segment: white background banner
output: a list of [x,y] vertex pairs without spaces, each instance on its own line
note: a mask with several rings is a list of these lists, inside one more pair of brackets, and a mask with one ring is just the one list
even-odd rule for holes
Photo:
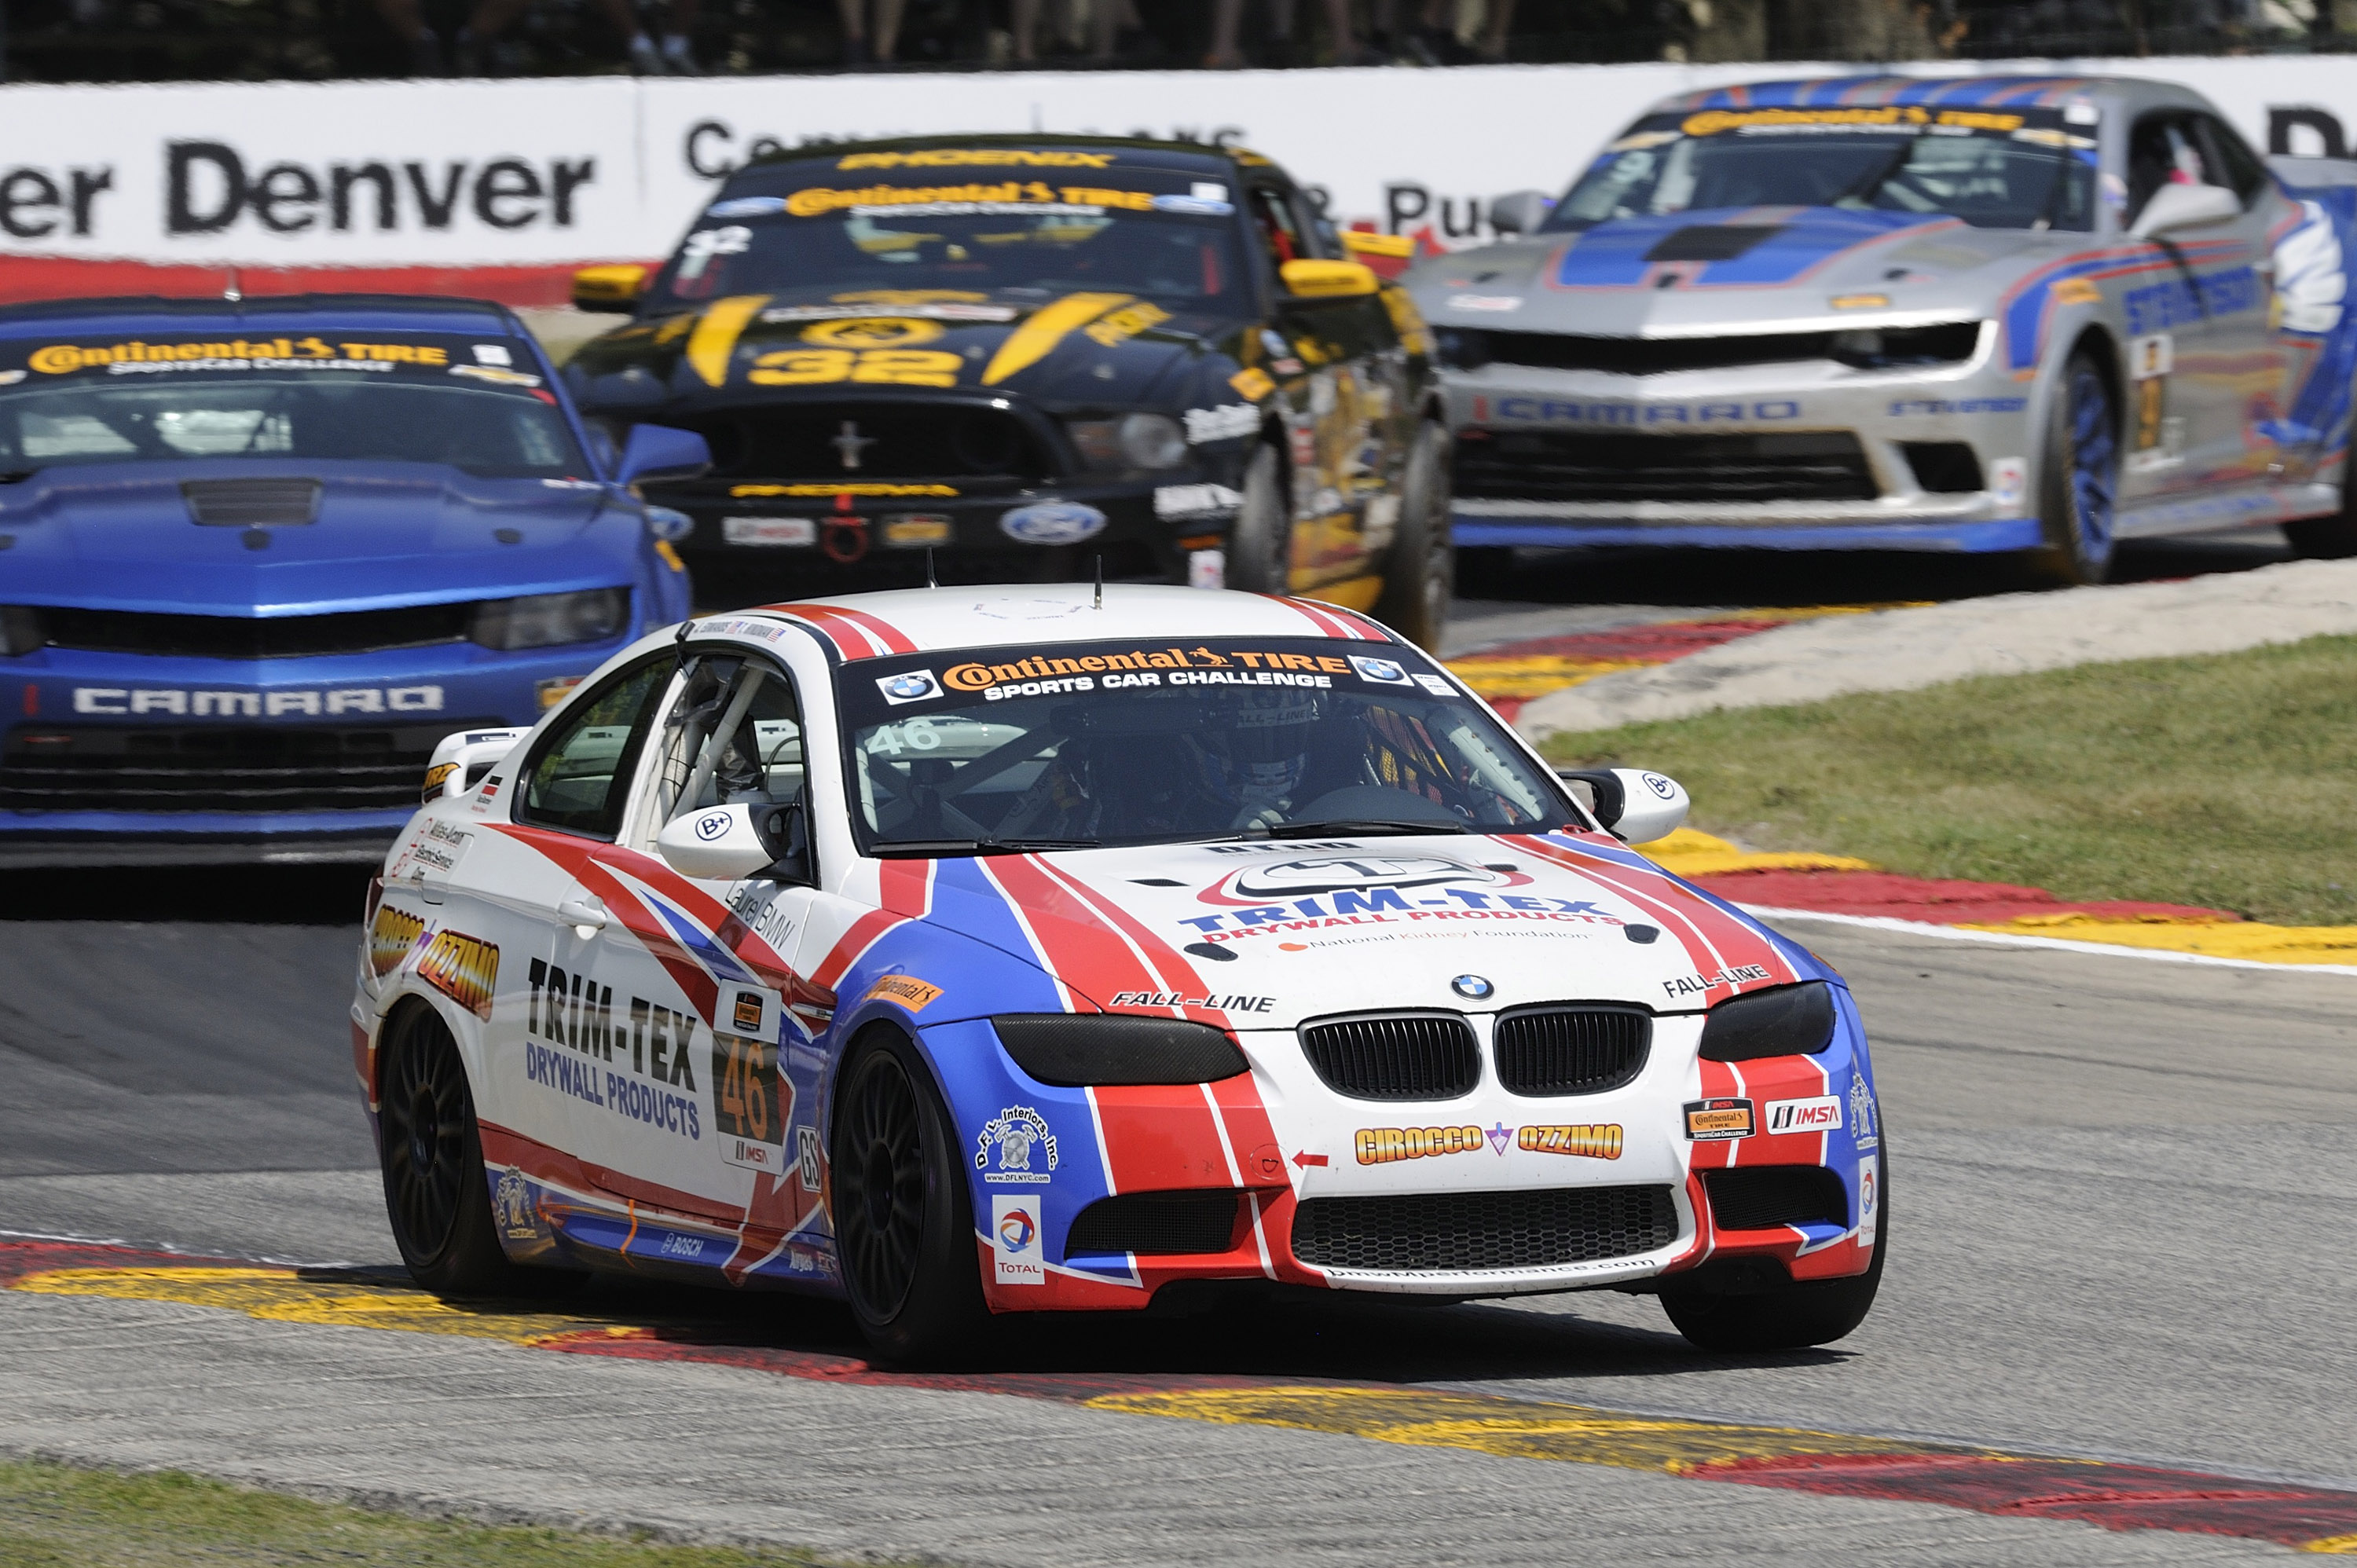
[[[1834,72],[1835,67],[1647,65],[1618,66],[788,78],[0,88],[0,255],[254,266],[539,266],[662,255],[726,171],[768,148],[898,134],[1052,131],[1163,136],[1254,146],[1329,196],[1330,215],[1459,243],[1487,235],[1476,205],[1512,188],[1559,189],[1612,133],[1660,96],[1737,81]],[[2357,124],[2357,74],[2343,57],[2276,57],[1978,64],[1985,73],[2120,72],[2182,81],[2209,95],[2257,146],[2318,154]]]

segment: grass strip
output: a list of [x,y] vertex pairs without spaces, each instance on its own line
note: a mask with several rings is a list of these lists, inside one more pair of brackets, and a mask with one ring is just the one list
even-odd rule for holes
[[680,1545],[546,1528],[490,1526],[307,1500],[176,1472],[116,1473],[38,1461],[0,1461],[0,1563],[16,1568],[272,1568],[332,1564],[339,1568],[780,1568],[836,1562],[794,1552]]
[[1693,795],[1696,825],[1764,850],[1808,850],[1859,856],[1902,874],[2039,886],[2067,900],[2132,899],[2208,906],[2284,925],[2357,924],[2357,638],[2327,637],[2224,655],[2090,665],[1784,707],[1738,710],[1551,738],[1547,755],[1568,766],[1644,766],[1676,777]]

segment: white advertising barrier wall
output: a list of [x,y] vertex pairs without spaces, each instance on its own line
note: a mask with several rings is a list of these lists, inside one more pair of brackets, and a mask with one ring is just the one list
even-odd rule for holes
[[[276,267],[559,269],[584,261],[649,258],[668,252],[719,177],[761,150],[840,139],[915,133],[1050,131],[1168,136],[1256,147],[1326,194],[1331,216],[1460,243],[1487,235],[1475,205],[1516,188],[1560,188],[1607,137],[1654,100],[1681,90],[1836,71],[1835,67],[1636,65],[1235,72],[1101,73],[720,79],[0,88],[0,258]],[[1909,66],[1911,73],[2122,73],[2181,81],[2206,93],[2261,147],[2339,152],[2357,120],[2357,77],[2340,58],[2273,57]]]

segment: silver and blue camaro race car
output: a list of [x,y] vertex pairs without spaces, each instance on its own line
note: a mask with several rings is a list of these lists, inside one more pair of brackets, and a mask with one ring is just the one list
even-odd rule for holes
[[1492,220],[1515,239],[1426,262],[1408,280],[1441,339],[1455,447],[1456,538],[1459,546],[1654,545],[2023,553],[2063,582],[2104,581],[2119,540],[2278,523],[2303,553],[2357,554],[2357,521],[2343,500],[2353,360],[2345,262],[2357,208],[2357,165],[2321,159],[2261,159],[2203,97],[2183,87],[2121,78],[1884,78],[1773,82],[1688,94],[1659,103],[1609,145],[1557,202],[1530,191],[1497,199]]

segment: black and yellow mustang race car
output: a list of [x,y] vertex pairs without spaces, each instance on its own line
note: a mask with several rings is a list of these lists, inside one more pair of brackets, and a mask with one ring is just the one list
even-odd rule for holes
[[1451,588],[1448,445],[1425,327],[1407,296],[1345,251],[1386,244],[1383,236],[1339,236],[1279,167],[1246,151],[1132,140],[1035,136],[930,138],[828,145],[757,161],[729,177],[662,268],[589,268],[576,280],[576,306],[631,313],[633,321],[584,346],[565,373],[583,407],[618,437],[640,422],[698,431],[715,456],[705,477],[647,489],[694,521],[679,543],[705,603],[923,580],[927,550],[943,581],[1071,580],[1102,568],[1107,576],[1302,594],[1373,613],[1418,642],[1437,641]]

